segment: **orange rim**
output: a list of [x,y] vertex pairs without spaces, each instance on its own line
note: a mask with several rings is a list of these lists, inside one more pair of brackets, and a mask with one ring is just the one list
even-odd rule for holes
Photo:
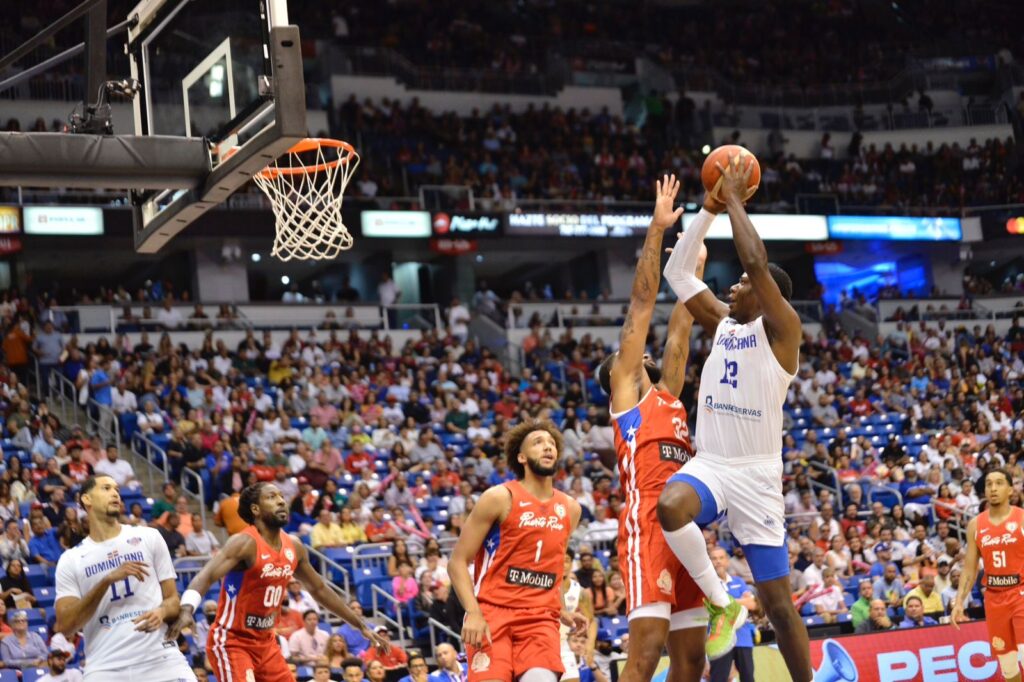
[[352,145],[344,141],[328,138],[305,138],[291,147],[285,154],[291,155],[314,151],[326,147],[334,148],[339,150],[339,158],[321,164],[309,165],[297,165],[285,167],[269,166],[258,173],[262,178],[271,179],[279,175],[295,175],[322,172],[342,164],[348,164],[353,157],[358,159],[358,154]]

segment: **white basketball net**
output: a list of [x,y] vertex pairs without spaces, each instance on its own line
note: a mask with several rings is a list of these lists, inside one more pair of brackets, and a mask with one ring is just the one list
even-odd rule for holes
[[264,170],[254,175],[254,180],[270,200],[275,214],[275,239],[271,255],[283,261],[294,259],[322,260],[336,258],[341,251],[351,248],[354,242],[342,219],[342,208],[344,192],[359,163],[359,155],[348,145],[340,146],[334,141],[306,140],[272,163]]

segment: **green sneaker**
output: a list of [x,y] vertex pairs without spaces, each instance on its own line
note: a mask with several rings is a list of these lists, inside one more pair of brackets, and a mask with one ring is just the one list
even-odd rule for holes
[[709,629],[706,644],[706,655],[709,660],[715,660],[727,654],[735,647],[737,637],[736,631],[745,624],[748,616],[747,609],[730,596],[729,604],[725,607],[717,607],[705,599],[705,606],[709,614]]

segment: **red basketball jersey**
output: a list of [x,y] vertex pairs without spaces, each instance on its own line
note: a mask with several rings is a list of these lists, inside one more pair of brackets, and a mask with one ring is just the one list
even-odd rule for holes
[[551,499],[542,502],[526,490],[519,481],[510,481],[502,485],[511,493],[511,509],[505,520],[492,526],[474,561],[475,591],[478,601],[507,608],[540,609],[558,613],[561,609],[561,585],[563,577],[564,559],[571,528],[569,497],[556,489]]
[[694,455],[687,423],[687,413],[681,401],[664,390],[652,387],[635,407],[614,416],[615,442],[622,493],[626,496],[633,491],[660,493],[669,477],[676,473],[683,464]]
[[998,526],[991,521],[988,510],[982,512],[977,516],[976,541],[984,564],[985,582],[988,591],[996,592],[1012,588],[1019,589],[1021,584],[1021,572],[1024,565],[1024,509],[1012,506],[1010,513]]
[[255,561],[253,566],[243,571],[232,571],[225,576],[222,582],[217,613],[209,633],[208,646],[222,646],[233,642],[247,644],[274,640],[274,627],[287,586],[294,574],[299,559],[291,539],[287,533],[281,533],[281,547],[279,551],[272,549],[254,526],[248,526],[241,532],[254,538],[256,542]]

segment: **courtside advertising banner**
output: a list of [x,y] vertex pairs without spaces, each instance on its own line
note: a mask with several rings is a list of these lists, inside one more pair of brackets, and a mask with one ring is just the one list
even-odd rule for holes
[[23,212],[23,231],[27,235],[62,236],[95,236],[104,234],[104,219],[102,207],[70,206],[25,206]]
[[[817,639],[810,642],[814,682],[967,682],[1002,679],[997,661],[992,654],[985,623],[977,621],[963,624],[959,630],[946,626],[894,630],[872,634],[843,636],[827,639]],[[753,648],[755,682],[777,682],[791,679],[780,651],[775,645],[761,645]],[[651,682],[666,682],[669,660],[666,655],[659,663]],[[614,663],[615,672],[621,675],[625,660]]]
[[[830,639],[810,641],[815,682],[953,682],[1001,679],[997,660],[993,657],[984,621],[963,624],[959,630],[949,626],[901,629],[872,634],[843,636]],[[773,682],[780,679],[788,679],[781,653],[773,646],[763,646],[755,648],[755,678],[757,682]]]
[[828,217],[828,232],[831,239],[865,239],[889,241],[960,241],[963,236],[960,218],[938,217],[869,216],[857,216],[839,215]]
[[[644,237],[652,216],[644,213],[627,214],[550,213],[509,213],[508,218],[507,235],[513,236],[608,237]],[[824,241],[829,237],[826,216],[819,215],[750,214],[750,219],[761,238],[766,241]],[[731,223],[727,214],[716,219],[708,233],[708,239],[732,239]],[[696,217],[697,213],[688,213],[683,216],[683,228],[687,228]]]

